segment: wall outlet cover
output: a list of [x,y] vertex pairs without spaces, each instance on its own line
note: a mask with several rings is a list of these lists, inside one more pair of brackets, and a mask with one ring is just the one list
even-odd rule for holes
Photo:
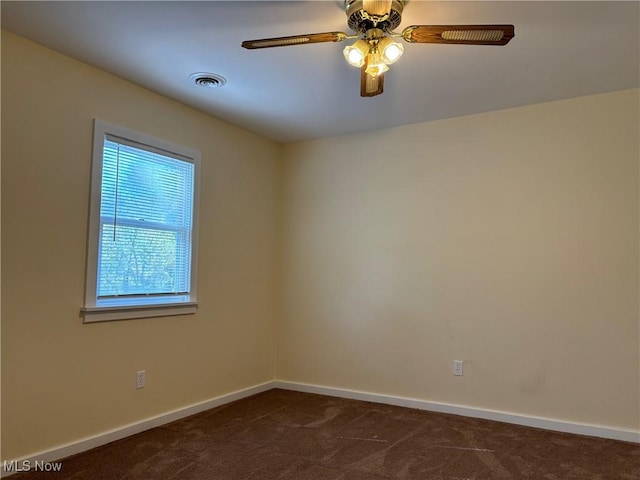
[[461,360],[454,360],[454,375],[457,376],[463,376],[463,361]]

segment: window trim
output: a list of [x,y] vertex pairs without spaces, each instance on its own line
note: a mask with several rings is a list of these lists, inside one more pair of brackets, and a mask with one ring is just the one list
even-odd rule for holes
[[[94,122],[91,175],[91,186],[88,229],[84,305],[80,310],[84,323],[167,316],[194,314],[197,309],[197,272],[199,213],[200,173],[201,153],[194,149],[169,142],[152,136],[127,129],[95,118]],[[187,299],[183,302],[163,302],[134,305],[102,306],[97,305],[97,280],[100,219],[104,138],[109,135],[147,146],[154,151],[163,151],[171,154],[182,160],[191,162],[194,166],[194,180],[190,291]]]

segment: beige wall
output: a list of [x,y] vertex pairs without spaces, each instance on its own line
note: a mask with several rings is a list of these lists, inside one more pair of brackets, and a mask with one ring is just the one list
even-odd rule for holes
[[[2,459],[14,459],[220,395],[274,379],[274,318],[278,295],[277,261],[280,165],[280,146],[3,31],[2,48]],[[93,117],[201,150],[202,162],[198,284],[200,305],[197,315],[83,325],[79,313],[83,296]],[[135,371],[146,368],[148,384],[144,390],[135,391]]]
[[[638,234],[638,89],[282,147],[11,34],[2,35],[2,460],[28,455],[275,378],[627,429],[639,429]],[[202,151],[199,284],[200,307],[197,315],[83,325],[78,313],[83,298],[92,121],[96,117]],[[147,388],[134,390],[135,370],[147,370]],[[465,377],[451,376],[453,358],[465,360]]]
[[[633,430],[640,428],[638,299],[639,275],[639,152],[638,89],[286,146],[283,188],[283,315],[279,325],[277,374],[280,379],[336,387]],[[465,376],[452,376],[453,359],[465,360]]]

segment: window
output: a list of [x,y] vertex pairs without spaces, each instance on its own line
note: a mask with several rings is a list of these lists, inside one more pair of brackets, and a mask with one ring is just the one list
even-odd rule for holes
[[196,307],[196,276],[198,189],[200,152],[128,130],[96,119],[94,125],[92,176],[85,304],[82,310],[85,322],[195,313]]

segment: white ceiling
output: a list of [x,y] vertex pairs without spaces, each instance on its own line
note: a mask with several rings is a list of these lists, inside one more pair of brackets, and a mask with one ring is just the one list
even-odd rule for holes
[[[242,40],[332,31],[349,32],[341,0],[301,1],[98,2],[94,1],[52,2],[1,1],[1,27],[259,134],[283,143],[416,123],[640,86],[640,3],[636,1],[614,2],[473,1],[408,1],[399,30],[414,24],[515,24],[515,38],[505,47],[484,46],[405,44],[405,54],[385,76],[385,94],[371,98],[359,97],[359,70],[346,64],[341,52],[346,43],[327,43],[247,51],[240,46]],[[221,74],[229,81],[223,88],[209,89],[195,86],[188,76],[196,71]]]

